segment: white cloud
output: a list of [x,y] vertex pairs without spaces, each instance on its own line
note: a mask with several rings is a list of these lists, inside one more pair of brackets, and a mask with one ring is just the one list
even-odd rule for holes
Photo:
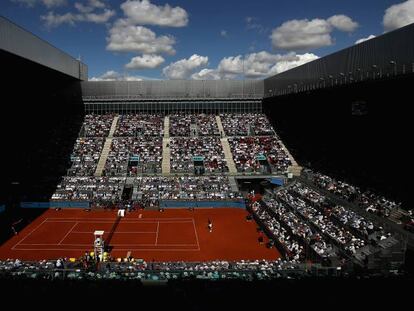
[[[163,53],[171,55],[175,54],[175,50],[173,46],[176,42],[173,36],[167,35],[157,36],[155,32],[141,25],[147,24],[163,26],[181,27],[187,25],[188,21],[188,16],[186,11],[179,7],[172,7],[167,4],[164,6],[157,6],[146,0],[129,0],[120,5],[123,11],[125,16],[117,20],[109,31],[107,39],[107,50],[118,52],[132,52],[141,53],[149,55],[163,54]],[[128,66],[134,66],[131,62]],[[136,61],[142,61],[137,59]]]
[[122,76],[122,78],[118,81],[141,81],[146,80],[140,77],[134,76],[124,75],[126,76]]
[[25,6],[32,7],[39,1],[37,0],[11,0],[12,2],[24,5]]
[[359,24],[351,19],[350,17],[343,15],[335,15],[327,19],[327,22],[331,24],[334,27],[341,31],[346,32],[352,32],[356,30],[358,28]]
[[222,30],[221,29],[220,34],[222,37],[227,37],[228,36],[228,32],[226,30]]
[[344,15],[334,15],[326,20],[324,19],[316,19],[310,20],[306,19],[298,20],[292,20],[285,22],[280,26],[274,29],[273,29],[271,37],[273,47],[276,48],[288,50],[303,50],[317,48],[325,46],[329,46],[333,44],[333,40],[330,34],[336,29],[346,32],[352,32],[358,27],[358,23],[355,22],[350,18]]
[[41,3],[48,8],[57,7],[62,6],[67,4],[67,1],[65,0],[13,0],[11,1],[17,3],[30,7],[32,7],[39,3]]
[[259,34],[263,34],[269,30],[259,23],[258,24],[258,19],[254,17],[246,17],[245,19],[246,25],[246,29],[249,30],[254,30],[258,32]]
[[109,19],[115,15],[115,11],[107,9],[103,9],[105,10],[99,14],[100,13],[89,13],[85,14],[78,20],[82,21],[98,23],[106,23]]
[[128,0],[121,5],[122,11],[123,9],[125,15],[130,21],[132,23],[136,25],[153,25],[175,27],[182,27],[188,25],[188,15],[186,11],[180,7],[172,7],[168,4],[161,6],[154,5],[150,1],[146,0],[138,0],[134,1]]
[[130,25],[125,19],[119,19],[109,31],[109,37],[107,37],[107,50],[118,52],[135,52],[147,54],[157,54],[164,53],[172,55],[176,53],[173,47],[175,40],[172,36],[161,36],[157,37],[153,31],[145,27]]
[[97,8],[102,9],[106,7],[105,3],[103,1],[97,0],[89,0],[88,3],[89,1],[89,6],[94,7],[92,8]]
[[221,78],[220,75],[217,70],[213,69],[203,69],[199,72],[195,73],[191,75],[191,79],[196,80],[218,80]]
[[383,24],[386,31],[390,31],[405,26],[414,22],[414,0],[410,0],[394,5],[393,5],[387,9],[383,18]]
[[172,63],[163,69],[163,73],[166,78],[171,79],[188,79],[195,70],[199,68],[208,64],[208,57],[198,55],[194,53],[190,58],[186,59],[182,59],[176,62]]
[[241,55],[237,55],[239,56],[232,56],[223,58],[220,62],[218,66],[218,72],[222,75],[230,76],[233,75],[237,75],[243,73],[243,60]]
[[302,50],[306,49],[332,45],[332,39],[330,35],[332,29],[331,25],[324,20],[320,19],[309,20],[305,19],[306,20],[293,20],[285,22],[279,27],[273,30],[271,37],[273,47],[283,49],[298,50]]
[[106,8],[106,4],[98,0],[90,0],[87,2],[89,3],[85,5],[81,3],[77,2],[74,5],[77,10],[82,13],[89,13],[95,10],[96,9],[102,9]]
[[243,57],[242,55],[226,57],[223,58],[216,69],[204,69],[192,75],[191,78],[197,80],[224,79],[234,79],[239,77],[254,78],[262,78],[280,73],[314,60],[319,57],[311,53],[301,54],[292,53],[282,54],[272,54],[262,50],[261,52],[248,54]]
[[[89,0],[86,5],[78,2],[75,3],[74,6],[78,12],[77,13],[69,12],[62,14],[57,14],[53,11],[49,11],[46,15],[42,15],[41,18],[45,23],[46,26],[50,28],[59,26],[66,23],[72,25],[73,25],[77,22],[85,22],[102,23],[106,23],[109,19],[115,15],[115,11],[110,9],[106,7],[105,3],[98,0]],[[41,0],[44,1],[60,1],[58,0]]]
[[57,27],[61,25],[66,23],[72,25],[74,25],[77,20],[77,16],[71,13],[60,14],[56,14],[52,11],[51,11],[46,15],[42,15],[41,18],[45,23],[46,26],[50,28]]
[[94,9],[94,7],[86,5],[85,5],[81,3],[76,2],[74,5],[74,6],[79,12],[84,13],[89,13],[93,11]]
[[111,70],[97,77],[93,77],[88,81],[139,81],[146,80],[146,78],[145,77],[137,76],[132,76],[124,74],[121,74],[115,71]]
[[356,41],[355,44],[359,44],[366,41],[370,40],[376,37],[375,35],[369,35],[368,37],[364,38],[362,38]]
[[283,60],[277,63],[270,69],[269,74],[269,75],[273,75],[278,74],[291,69],[302,65],[315,60],[319,58],[318,56],[312,53],[307,53],[303,54],[299,54],[295,55],[295,58],[290,60]]
[[93,77],[90,79],[88,80],[93,81],[115,81],[119,79],[120,75],[118,72],[111,70],[110,70],[98,77]]
[[318,58],[315,54],[308,54],[298,55],[294,53],[290,53],[282,55],[280,54],[272,54],[265,51],[261,51],[263,52],[247,54],[244,58],[240,55],[235,57],[228,57],[222,59],[218,66],[218,73],[224,78],[233,78],[238,75],[243,75],[248,78],[260,78],[279,73]]
[[277,55],[271,54],[265,51],[261,51],[263,52],[249,54],[245,57],[244,66],[244,75],[248,78],[258,78],[266,76],[270,74],[270,69],[272,65],[283,62],[292,62],[298,60],[297,56],[293,53],[289,53],[284,55],[276,54]]
[[134,57],[133,57],[129,63],[124,66],[128,69],[151,69],[159,67],[165,60],[162,56],[156,55],[151,55],[143,54],[145,55]]
[[52,11],[49,11],[47,15],[42,15],[41,18],[45,23],[46,26],[50,28],[59,26],[66,23],[72,25],[73,25],[77,22],[83,22],[104,23],[108,21],[112,17],[115,15],[115,11],[107,9],[106,8],[103,12],[99,13],[86,13],[76,14],[70,13],[60,14],[56,14]]
[[42,0],[43,4],[48,8],[57,7],[62,6],[67,4],[66,0]]

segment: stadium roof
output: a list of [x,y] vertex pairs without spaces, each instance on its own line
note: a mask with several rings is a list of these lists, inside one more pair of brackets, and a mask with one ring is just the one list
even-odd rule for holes
[[73,78],[81,80],[87,80],[88,72],[88,67],[83,63],[38,37],[5,18],[0,15],[0,50],[4,51],[52,69],[65,74]]

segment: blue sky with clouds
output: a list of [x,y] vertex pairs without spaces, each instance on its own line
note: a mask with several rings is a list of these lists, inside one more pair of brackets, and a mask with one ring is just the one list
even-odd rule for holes
[[261,78],[272,75],[355,44],[357,40],[398,28],[414,21],[414,0],[262,0],[250,1],[220,0],[198,1],[166,0],[1,0],[0,11],[2,15],[75,57],[81,56],[83,61],[89,66],[89,77],[96,80],[147,79],[194,79]]

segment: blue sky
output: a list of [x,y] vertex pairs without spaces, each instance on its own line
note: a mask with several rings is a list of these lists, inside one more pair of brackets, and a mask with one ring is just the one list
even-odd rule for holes
[[0,11],[2,15],[75,57],[80,55],[89,68],[89,78],[102,79],[182,79],[259,78],[277,73],[355,44],[357,40],[398,28],[414,21],[414,0],[284,0],[228,1],[140,0],[1,0]]

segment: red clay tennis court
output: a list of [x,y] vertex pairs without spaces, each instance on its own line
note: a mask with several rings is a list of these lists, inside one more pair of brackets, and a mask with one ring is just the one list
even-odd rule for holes
[[[83,210],[48,210],[18,234],[0,247],[0,259],[15,258],[26,260],[53,259],[61,257],[80,257],[87,251],[93,250],[94,230],[105,230],[104,240],[109,243],[112,257],[125,257],[129,251],[134,258],[141,258],[148,261],[182,261],[237,260],[249,260],[262,259],[273,260],[281,257],[275,248],[268,249],[265,245],[258,242],[257,224],[253,221],[246,221],[247,212],[241,209],[229,208],[217,208],[215,209],[197,209],[193,211],[185,209],[167,209],[163,212],[139,210],[128,213],[118,223],[116,211],[95,211],[87,212]],[[210,233],[207,226],[209,218],[213,224],[213,229]]]

